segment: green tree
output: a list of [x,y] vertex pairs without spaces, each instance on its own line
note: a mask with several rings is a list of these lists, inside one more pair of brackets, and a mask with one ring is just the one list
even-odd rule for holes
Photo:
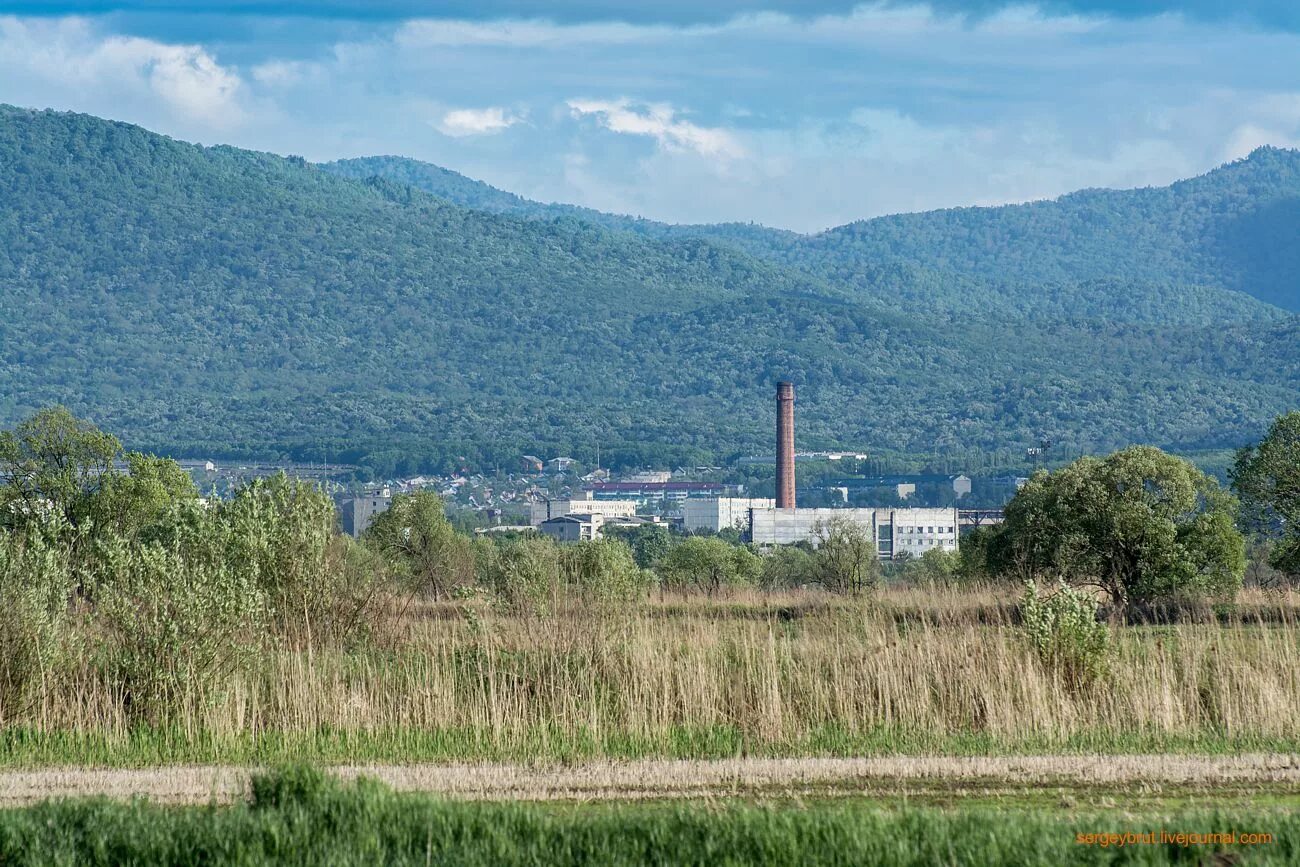
[[99,489],[90,500],[90,511],[99,530],[134,539],[166,519],[179,504],[198,500],[198,491],[191,477],[173,460],[132,452],[124,455],[127,473],[111,472],[103,477]]
[[579,594],[582,601],[600,604],[632,601],[640,597],[648,585],[645,572],[639,567],[626,543],[616,539],[595,539],[564,546],[560,553],[560,563],[566,588]]
[[16,426],[14,430],[0,433],[0,526],[16,527],[49,510],[59,511],[73,529],[91,514],[90,500],[113,471],[114,461],[121,449],[120,441],[88,422],[77,418],[62,406],[42,410]]
[[692,587],[704,592],[711,597],[716,595],[725,587],[751,583],[761,574],[762,559],[745,547],[734,546],[716,537],[690,537],[675,546],[660,563],[660,578],[666,586],[681,589]]
[[1038,471],[1007,505],[1005,523],[1000,534],[1000,568],[1005,572],[1059,577],[1072,584],[1099,587],[1117,608],[1131,611],[1140,606],[1208,596],[1227,597],[1239,589],[1245,566],[1244,539],[1233,522],[1238,508],[1235,499],[1189,462],[1149,446],[1125,449],[1102,459],[1085,457],[1055,472]]
[[667,555],[673,544],[672,536],[667,527],[657,524],[641,526],[635,530],[631,542],[633,556],[638,566],[644,569],[652,569]]
[[880,581],[882,573],[876,542],[867,530],[858,523],[838,517],[819,522],[814,528],[815,546],[815,565],[819,583],[828,591],[849,594],[859,594],[875,587]]
[[509,610],[519,614],[541,615],[554,610],[562,591],[563,577],[560,563],[561,549],[549,536],[531,535],[504,540],[482,539],[477,541],[474,548],[479,582],[494,594],[499,602]]
[[1260,443],[1243,449],[1238,452],[1232,474],[1233,486],[1241,498],[1249,526],[1272,541],[1268,561],[1273,567],[1291,576],[1300,575],[1300,412],[1292,412],[1278,418]]
[[432,594],[435,599],[450,598],[456,588],[470,584],[474,578],[474,557],[468,540],[456,533],[447,518],[442,499],[430,491],[396,495],[387,510],[376,517],[364,534],[364,542],[383,556],[409,590]]
[[777,547],[764,559],[759,581],[760,586],[766,590],[782,590],[796,588],[819,581],[814,557],[806,548],[795,545],[782,545]]

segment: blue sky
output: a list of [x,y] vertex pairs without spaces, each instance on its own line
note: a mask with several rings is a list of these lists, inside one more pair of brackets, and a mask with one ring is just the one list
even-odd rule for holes
[[365,4],[318,0],[0,2],[0,102],[83,111],[138,123],[187,140],[230,144],[323,159],[379,153],[400,154],[435,162],[527,196],[676,221],[750,220],[807,231],[885,213],[1051,197],[1082,187],[1162,184],[1207,170],[1263,144],[1300,146],[1300,2],[1054,2],[1035,5],[945,0],[923,3],[662,0],[657,3],[375,0]]

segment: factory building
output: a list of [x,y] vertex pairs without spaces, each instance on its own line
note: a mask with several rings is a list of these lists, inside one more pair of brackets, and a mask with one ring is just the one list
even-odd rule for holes
[[750,498],[718,497],[716,498],[693,498],[685,500],[682,505],[683,528],[688,532],[717,532],[729,528],[738,528],[745,534],[749,533],[750,519],[750,509],[775,509],[776,501],[770,498]]
[[605,522],[601,514],[572,514],[552,518],[542,521],[538,526],[538,531],[560,542],[573,542],[590,540],[599,538]]
[[366,531],[376,516],[386,511],[392,503],[392,490],[386,487],[352,496],[344,497],[338,501],[338,513],[343,532],[357,538]]
[[[777,434],[776,501],[774,505],[751,506],[748,511],[748,539],[760,547],[806,542],[816,545],[820,543],[829,524],[846,521],[860,528],[867,537],[875,541],[878,556],[884,559],[895,559],[906,556],[918,556],[931,549],[954,551],[958,548],[959,530],[959,513],[955,508],[896,509],[892,508],[797,508],[795,500],[795,480],[794,385],[783,380],[777,384]],[[722,501],[718,500],[718,515],[723,513]],[[965,479],[965,492],[969,492],[969,479]]]
[[760,547],[807,542],[817,546],[826,527],[833,522],[847,522],[855,525],[876,542],[878,555],[883,559],[897,559],[904,556],[919,556],[929,549],[938,548],[947,551],[957,551],[959,535],[959,517],[956,508],[905,509],[883,508],[830,508],[800,509],[756,508],[750,510],[749,539]]
[[538,528],[544,521],[569,515],[583,515],[600,514],[607,518],[632,516],[636,514],[637,502],[633,500],[596,499],[590,491],[573,498],[549,499],[530,503],[530,524]]

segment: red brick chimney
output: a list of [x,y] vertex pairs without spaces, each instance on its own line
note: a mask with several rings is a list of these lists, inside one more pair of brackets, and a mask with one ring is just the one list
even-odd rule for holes
[[795,398],[793,382],[778,382],[777,387],[777,445],[776,468],[776,507],[782,509],[792,509],[796,508],[795,491],[794,405]]

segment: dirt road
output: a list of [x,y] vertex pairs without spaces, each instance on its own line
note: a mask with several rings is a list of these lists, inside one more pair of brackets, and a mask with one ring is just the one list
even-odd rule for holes
[[[879,795],[952,788],[988,794],[1017,788],[1182,787],[1211,790],[1223,786],[1239,791],[1255,789],[1300,791],[1300,755],[1255,755],[1210,757],[1143,755],[1122,756],[890,757],[847,759],[772,759],[746,758],[711,761],[668,761],[596,762],[565,766],[531,766],[502,764],[341,766],[330,769],[344,779],[372,776],[399,790],[416,790],[465,799],[598,800],[745,795]],[[0,772],[0,805],[18,805],[52,797],[99,795],[124,799],[139,795],[170,803],[228,802],[245,796],[254,768],[193,766],[146,769],[54,769]]]

